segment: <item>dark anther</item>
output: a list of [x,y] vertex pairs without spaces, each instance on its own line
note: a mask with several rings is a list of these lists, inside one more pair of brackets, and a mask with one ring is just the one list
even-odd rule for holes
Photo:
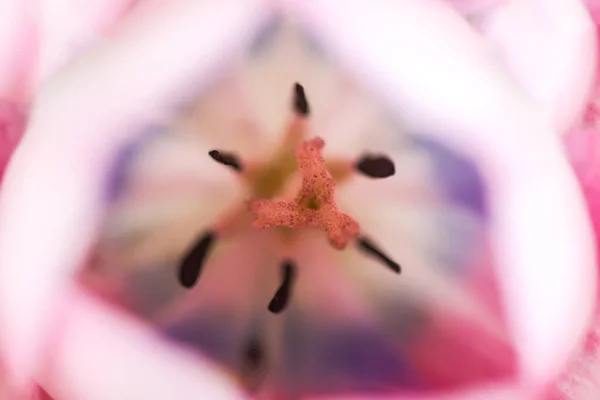
[[208,153],[213,159],[219,163],[229,167],[237,171],[242,171],[242,166],[238,158],[234,154],[223,152],[217,150],[213,150]]
[[270,302],[268,306],[269,311],[273,313],[279,313],[285,309],[289,301],[291,293],[291,287],[293,283],[295,272],[295,265],[293,261],[287,260],[282,265],[283,279],[281,285]]
[[190,251],[186,255],[181,263],[179,271],[179,280],[182,285],[187,288],[193,287],[198,279],[207,256],[213,245],[217,237],[215,233],[209,231],[202,236],[194,245]]
[[255,333],[242,342],[242,346],[240,350],[240,361],[241,383],[252,395],[259,391],[264,381],[267,365],[266,351],[264,342],[258,333]]
[[374,245],[368,238],[362,237],[357,240],[358,245],[359,249],[382,262],[388,267],[392,270],[397,273],[401,273],[401,268],[399,264],[392,260]]
[[245,345],[243,349],[242,357],[244,365],[248,367],[253,370],[255,370],[261,367],[264,361],[264,349],[261,340],[256,337],[252,337]]
[[391,176],[395,174],[395,166],[392,160],[385,156],[378,156],[366,155],[359,160],[355,165],[356,169],[365,175],[372,178],[386,178]]
[[294,109],[296,113],[302,116],[306,116],[310,113],[310,109],[303,86],[298,83],[295,83],[294,90]]

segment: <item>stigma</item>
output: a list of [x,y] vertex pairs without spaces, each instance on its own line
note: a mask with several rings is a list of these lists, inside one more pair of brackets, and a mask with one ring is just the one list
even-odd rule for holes
[[296,151],[296,157],[302,176],[302,186],[295,200],[278,201],[259,199],[253,199],[249,201],[248,208],[255,217],[252,227],[260,229],[282,226],[298,229],[320,229],[325,231],[332,246],[337,249],[344,249],[350,241],[358,236],[360,232],[359,224],[349,216],[339,211],[335,203],[335,182],[327,170],[321,152],[325,144],[321,138],[315,138],[301,142]]
[[[178,274],[180,284],[188,289],[196,285],[204,265],[220,238],[226,237],[233,238],[241,230],[261,230],[270,229],[286,239],[278,242],[301,241],[301,236],[294,233],[299,230],[323,231],[332,249],[343,250],[353,243],[359,252],[379,261],[396,273],[401,273],[400,265],[378,248],[374,241],[363,234],[357,221],[341,211],[336,203],[336,186],[357,175],[375,179],[387,178],[395,174],[394,162],[387,156],[380,154],[362,154],[355,160],[325,160],[322,153],[326,143],[321,137],[307,138],[307,124],[311,109],[303,86],[295,82],[292,92],[292,119],[288,124],[279,147],[270,156],[260,160],[247,160],[226,150],[213,149],[208,154],[212,159],[228,168],[239,177],[248,190],[249,198],[235,210],[219,220],[211,227],[202,232],[183,257]],[[271,313],[278,314],[288,306],[293,292],[293,282],[301,269],[292,258],[287,256],[278,264],[282,271],[282,283],[267,307]],[[302,245],[297,243],[296,248]]]

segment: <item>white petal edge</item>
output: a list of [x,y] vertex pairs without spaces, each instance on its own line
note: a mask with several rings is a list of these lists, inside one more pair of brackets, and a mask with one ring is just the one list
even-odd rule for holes
[[485,15],[477,25],[499,54],[513,75],[531,96],[540,102],[551,116],[557,131],[562,134],[579,122],[588,102],[596,76],[597,54],[597,34],[595,25],[581,0],[514,0],[498,6]]
[[99,41],[102,36],[107,33],[109,28],[118,22],[132,6],[135,0],[93,0],[83,2],[79,0],[37,0],[39,36],[39,59],[35,79],[40,82],[46,79],[86,47]]
[[233,379],[229,379],[210,364],[208,360],[190,354],[161,338],[145,324],[115,309],[76,289],[69,300],[66,319],[60,329],[60,341],[56,343],[58,351],[41,382],[49,393],[57,398],[73,400],[143,399],[148,400],[205,398],[219,400],[243,399],[242,393],[235,388]]

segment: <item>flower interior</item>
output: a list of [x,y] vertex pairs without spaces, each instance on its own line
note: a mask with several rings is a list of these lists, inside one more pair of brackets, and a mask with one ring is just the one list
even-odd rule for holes
[[299,398],[303,396],[440,392],[505,378],[515,373],[515,356],[500,307],[488,237],[485,186],[475,166],[448,143],[437,143],[422,132],[410,132],[398,117],[387,114],[383,105],[321,51],[319,43],[303,34],[291,21],[273,20],[246,54],[232,62],[233,67],[170,121],[141,128],[140,139],[125,147],[115,162],[115,173],[109,184],[106,222],[81,283],[119,307],[123,307],[153,325],[165,338],[214,361],[214,366],[233,376],[251,395],[266,399]]
[[[373,179],[391,177],[395,171],[393,161],[383,155],[367,155],[355,162],[337,162],[328,167],[321,153],[326,143],[320,137],[306,138],[306,120],[309,115],[309,104],[303,86],[296,82],[293,93],[293,107],[295,115],[288,127],[278,151],[263,164],[247,165],[238,155],[220,150],[211,150],[209,154],[215,161],[239,173],[243,182],[254,196],[242,204],[239,209],[217,221],[214,227],[203,233],[182,260],[179,273],[179,281],[185,288],[191,288],[196,284],[209,253],[220,236],[234,234],[236,230],[276,228],[282,242],[292,242],[298,240],[293,230],[310,229],[323,231],[332,247],[341,251],[352,241],[365,253],[378,259],[396,273],[400,273],[400,265],[391,259],[370,240],[361,235],[359,224],[353,219],[339,210],[335,200],[336,184],[344,181],[353,173],[360,173]],[[281,312],[289,302],[297,266],[293,260],[287,259],[282,262],[282,283],[267,308],[274,313]],[[292,199],[285,199],[286,192],[292,193],[300,180],[300,187]],[[337,174],[337,180],[332,177],[331,170]],[[299,179],[293,180],[296,174],[300,174]]]

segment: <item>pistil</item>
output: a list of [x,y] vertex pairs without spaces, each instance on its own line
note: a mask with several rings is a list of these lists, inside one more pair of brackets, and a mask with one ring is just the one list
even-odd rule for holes
[[335,200],[335,182],[327,170],[321,151],[326,143],[320,138],[314,138],[302,142],[295,151],[296,159],[302,175],[302,186],[295,200],[281,200],[253,199],[248,202],[248,208],[255,218],[252,226],[259,229],[281,226],[297,229],[305,229],[314,228],[324,230],[332,246],[337,249],[344,249],[348,243],[359,235],[360,231],[358,223],[338,209]]

